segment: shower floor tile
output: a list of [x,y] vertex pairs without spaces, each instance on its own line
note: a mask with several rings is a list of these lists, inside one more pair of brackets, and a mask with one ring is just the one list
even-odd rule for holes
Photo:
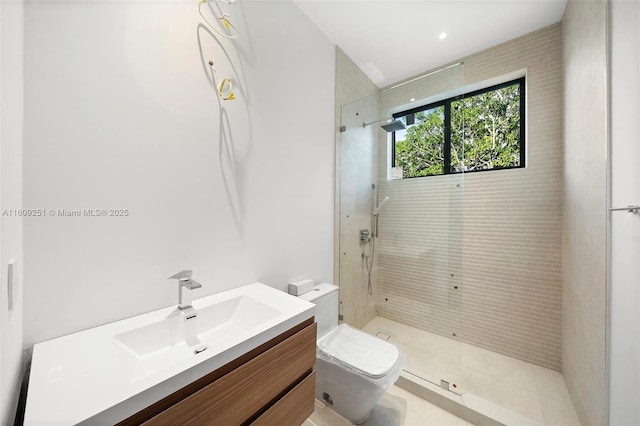
[[563,379],[560,373],[519,360],[437,335],[378,316],[363,327],[363,331],[373,335],[383,333],[390,336],[389,341],[395,344],[407,358],[404,370],[439,385],[441,379],[448,381],[452,391],[461,395],[470,393],[528,418],[540,424],[571,426],[580,424]]

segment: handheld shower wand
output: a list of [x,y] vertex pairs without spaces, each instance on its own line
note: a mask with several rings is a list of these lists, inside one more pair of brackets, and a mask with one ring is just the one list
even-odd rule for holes
[[[373,225],[373,231],[371,241],[370,243],[371,247],[371,255],[366,255],[363,251],[362,255],[365,260],[365,266],[367,271],[368,277],[368,294],[372,296],[372,288],[371,277],[374,260],[375,250],[375,242],[378,236],[378,221],[380,212],[386,203],[390,200],[390,196],[385,196],[377,205],[372,212],[374,224]],[[372,185],[372,189],[376,189],[376,185]]]
[[387,202],[388,202],[390,198],[389,196],[385,196],[376,208],[372,211],[373,216],[378,216],[380,211]]
[[384,206],[389,200],[390,198],[389,196],[385,196],[375,208],[372,213],[374,220],[374,224],[373,235],[376,239],[378,235],[378,221],[380,212]]

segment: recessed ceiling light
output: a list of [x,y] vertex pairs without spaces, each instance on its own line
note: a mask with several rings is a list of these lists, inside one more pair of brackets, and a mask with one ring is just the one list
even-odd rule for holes
[[439,36],[439,39],[442,40],[446,38],[447,37],[447,33],[446,32],[442,32]]
[[411,98],[410,101],[410,102],[414,102],[415,100],[415,98]]

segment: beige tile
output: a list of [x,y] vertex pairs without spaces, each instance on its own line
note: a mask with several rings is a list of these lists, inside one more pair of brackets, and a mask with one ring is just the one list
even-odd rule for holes
[[[500,405],[495,404],[474,394],[465,394],[462,398],[466,406],[475,412],[482,414],[480,415],[492,419],[499,424],[507,425],[528,426],[542,426],[542,423],[521,415],[513,411],[507,409]],[[485,420],[481,417],[478,421],[481,425]]]
[[463,374],[456,383],[460,388],[460,392],[463,393],[470,392],[476,394],[481,394],[484,390],[489,389],[499,381],[494,378],[479,371],[466,368],[463,370]]
[[516,359],[479,348],[467,344],[463,344],[462,365],[467,368],[473,369],[491,377],[497,380],[502,380],[513,373],[517,370],[524,367],[524,362]]
[[[367,426],[383,426],[404,425],[409,410],[406,399],[392,394],[391,392],[387,392],[373,409],[369,418],[364,424]],[[411,409],[415,411],[415,407]]]
[[[369,426],[474,426],[434,405],[396,386],[392,386],[373,409],[370,418],[362,425]],[[349,426],[353,424],[320,402],[316,400],[315,411],[303,424],[303,426]]]
[[492,386],[478,393],[478,396],[533,420],[540,422],[544,422],[544,418],[539,398],[537,392],[533,392],[521,387],[503,381],[499,381]]
[[426,401],[407,391],[394,385],[386,394],[391,395],[406,401],[406,417],[402,425],[410,426],[431,425],[454,426],[467,424],[466,422],[450,413]]
[[509,373],[502,379],[504,382],[519,386],[533,392],[538,392],[538,388],[536,380],[533,372],[529,366],[531,365],[522,361],[519,366]]
[[567,389],[562,375],[558,372],[533,365],[528,366],[534,373],[545,420],[547,425],[580,425],[580,422]]
[[570,400],[559,400],[545,396],[541,396],[540,398],[546,426],[579,426],[582,425]]
[[[395,344],[407,358],[405,370],[434,383],[439,383],[441,378],[458,385],[458,390],[463,394],[470,393],[511,411],[516,415],[551,425],[565,424],[570,425],[576,424],[577,418],[563,379],[560,373],[516,359],[459,342],[380,317],[376,317],[365,326],[364,330],[374,335],[379,331],[391,336],[390,341]],[[416,398],[411,393],[409,397],[403,396],[408,402],[405,425],[417,424],[423,416],[450,424],[446,417],[439,412],[431,413],[422,405],[418,404],[413,407],[411,397]],[[388,394],[397,395],[392,389]]]
[[325,404],[317,400],[316,399],[314,412],[303,424],[303,426],[349,426],[353,424],[341,416],[331,409],[325,406]]
[[531,364],[526,365],[534,376],[538,392],[542,395],[553,398],[566,395],[568,396],[567,389],[561,373]]

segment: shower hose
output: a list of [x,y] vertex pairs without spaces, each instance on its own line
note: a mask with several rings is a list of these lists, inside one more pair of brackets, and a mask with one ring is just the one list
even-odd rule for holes
[[[368,276],[368,283],[367,290],[369,295],[372,295],[372,286],[371,277],[374,260],[375,250],[375,246],[376,236],[374,235],[371,239],[371,256],[362,254],[365,258],[366,269]],[[371,262],[368,260],[371,259]]]

